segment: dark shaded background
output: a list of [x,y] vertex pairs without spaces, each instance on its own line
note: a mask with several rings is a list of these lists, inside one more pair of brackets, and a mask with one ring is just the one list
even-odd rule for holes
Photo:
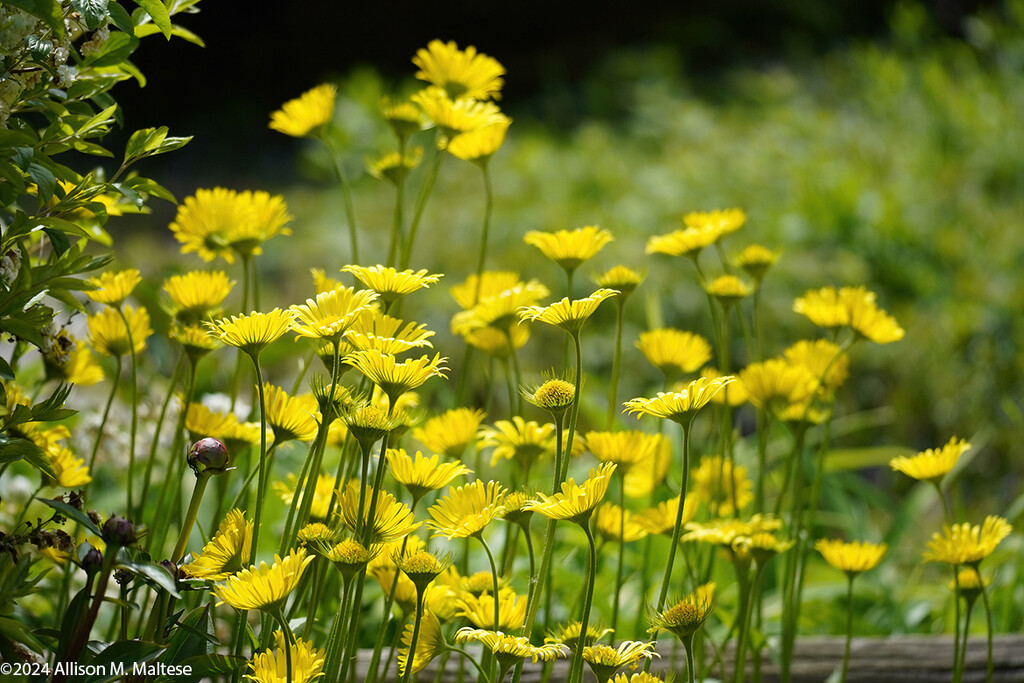
[[[122,86],[118,95],[126,113],[125,130],[168,124],[175,135],[195,135],[195,141],[180,152],[152,161],[146,173],[161,178],[173,190],[190,191],[196,186],[219,184],[238,187],[287,181],[293,172],[294,142],[267,129],[268,114],[286,100],[327,79],[342,77],[359,65],[371,65],[390,80],[412,76],[411,56],[434,37],[472,45],[502,61],[509,73],[501,105],[516,118],[533,117],[556,129],[572,125],[585,101],[576,87],[612,50],[661,44],[676,53],[681,68],[691,79],[713,83],[717,71],[738,63],[752,65],[813,57],[846,41],[883,34],[892,0],[852,2],[727,0],[715,3],[649,2],[604,5],[577,1],[558,3],[425,2],[287,3],[279,15],[223,1],[207,0],[196,15],[179,15],[177,20],[206,41],[205,49],[176,39],[165,45],[150,37],[133,58],[152,84],[142,90],[133,82]],[[963,15],[974,10],[981,0],[943,1],[929,6],[947,32],[957,33]]]

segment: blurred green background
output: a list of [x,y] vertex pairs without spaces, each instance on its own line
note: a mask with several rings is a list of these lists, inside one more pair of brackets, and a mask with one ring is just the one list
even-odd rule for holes
[[[121,96],[133,128],[167,122],[174,134],[197,134],[192,145],[145,170],[183,197],[204,186],[283,192],[295,217],[293,236],[272,241],[260,268],[280,288],[263,296],[268,305],[288,305],[312,295],[309,265],[335,271],[349,261],[341,198],[322,150],[266,129],[271,110],[325,79],[340,84],[336,131],[353,182],[367,265],[384,259],[394,190],[363,173],[363,158],[393,145],[375,110],[380,97],[416,90],[410,56],[434,36],[475,45],[507,66],[505,109],[515,120],[506,143],[491,164],[496,196],[490,265],[543,279],[559,297],[565,293],[561,272],[521,241],[524,232],[600,224],[617,237],[577,278],[577,296],[588,293],[586,277],[619,263],[646,270],[657,288],[642,288],[627,308],[626,377],[620,396],[642,395],[658,380],[631,344],[638,331],[663,324],[710,334],[705,302],[688,264],[643,255],[646,238],[675,230],[683,212],[738,206],[749,213],[749,224],[725,243],[730,254],[755,241],[784,250],[763,294],[770,352],[818,332],[790,310],[793,297],[820,286],[865,284],[908,331],[904,341],[884,347],[859,346],[837,415],[861,414],[860,428],[839,436],[838,446],[897,445],[915,450],[942,445],[955,433],[975,443],[974,457],[959,489],[967,506],[1020,518],[1024,342],[1024,229],[1024,1],[996,4],[867,3],[844,9],[837,3],[729,3],[717,14],[688,14],[655,4],[650,12],[588,19],[575,28],[543,24],[528,41],[523,17],[508,18],[511,39],[495,40],[497,16],[478,37],[456,7],[444,16],[395,15],[390,21],[417,27],[390,35],[387,18],[354,16],[335,25],[332,43],[305,9],[309,34],[297,41],[287,22],[247,33],[248,17],[236,17],[231,32],[204,31],[204,16],[226,11],[210,3],[189,27],[208,40],[206,51],[182,43],[139,53],[151,86]],[[439,332],[436,346],[455,362],[462,346],[446,332],[455,305],[446,290],[473,270],[483,203],[479,171],[450,157],[431,198],[412,265],[449,275],[420,299],[420,320]],[[163,205],[150,216],[126,218],[109,226],[124,241],[123,257],[152,277],[163,276],[176,249],[167,227],[175,208]],[[610,336],[593,331],[587,370],[599,383],[611,364]],[[193,84],[173,70],[201,71],[208,62],[221,70]],[[535,355],[542,343],[528,345],[524,367],[546,367]],[[609,306],[593,323],[611,327],[613,309]]]

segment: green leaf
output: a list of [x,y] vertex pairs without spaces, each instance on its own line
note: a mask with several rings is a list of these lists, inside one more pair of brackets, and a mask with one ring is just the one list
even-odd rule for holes
[[74,597],[69,604],[61,623],[59,642],[57,653],[62,654],[66,651],[72,637],[75,631],[79,621],[87,607],[90,596],[90,586],[84,586]]
[[88,531],[97,536],[102,537],[102,532],[89,518],[86,513],[66,503],[62,500],[54,499],[38,498],[39,501],[49,506],[66,517],[79,523]]
[[45,649],[42,645],[28,629],[24,624],[9,618],[0,616],[0,635],[12,641],[25,644],[29,646],[37,652],[41,652]]
[[107,8],[111,22],[121,31],[130,36],[134,37],[135,33],[135,27],[130,15],[123,7],[116,2],[110,1],[107,6]]
[[59,256],[63,255],[70,247],[70,243],[65,233],[51,228],[44,228],[44,232],[48,236],[56,254]]
[[94,31],[107,16],[107,0],[71,0],[72,5],[82,16],[86,21],[87,28]]
[[125,149],[125,161],[134,158],[156,147],[165,139],[169,130],[165,125],[158,128],[148,128],[138,130],[131,135]]
[[40,456],[45,457],[40,448],[33,442],[27,439],[16,437],[8,437],[0,434],[0,463],[7,463],[16,462],[27,458],[31,455],[36,457]]
[[29,163],[26,172],[38,187],[38,195],[41,200],[45,202],[50,200],[54,193],[56,185],[56,179],[53,173],[43,166],[33,161]]
[[160,644],[142,641],[131,640],[115,642],[103,650],[89,663],[90,667],[95,667],[97,673],[84,679],[81,683],[108,683],[124,677],[122,670],[127,674],[131,673],[136,665],[142,665],[159,657],[165,647]]
[[9,380],[14,380],[15,376],[14,372],[9,363],[4,359],[0,356],[0,379]]
[[160,661],[167,664],[178,664],[188,658],[211,654],[218,642],[214,634],[212,622],[210,618],[210,604],[206,604],[194,609],[182,620],[175,627],[167,648]]
[[125,561],[117,561],[116,567],[128,569],[149,579],[176,599],[181,597],[177,589],[175,580],[166,569],[159,565],[149,563]]
[[76,410],[63,408],[71,392],[72,385],[63,383],[58,386],[46,400],[41,403],[32,406],[32,420],[42,422],[59,421],[76,414]]
[[134,0],[136,4],[148,13],[154,22],[160,29],[167,40],[171,40],[172,26],[170,16],[166,7],[161,0]]
[[[177,200],[172,193],[161,185],[151,179],[138,176],[127,180],[123,184],[124,187],[139,192],[143,192],[176,204]],[[118,186],[123,192],[125,190]]]
[[138,39],[125,33],[118,32],[110,35],[97,52],[92,54],[85,60],[85,64],[98,67],[111,66],[117,66],[127,59],[138,45]]

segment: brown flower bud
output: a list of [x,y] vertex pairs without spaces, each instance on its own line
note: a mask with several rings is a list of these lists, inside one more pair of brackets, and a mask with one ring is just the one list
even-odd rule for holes
[[187,456],[187,462],[197,477],[206,474],[221,474],[229,469],[230,456],[226,447],[220,440],[208,437],[199,440],[191,447]]

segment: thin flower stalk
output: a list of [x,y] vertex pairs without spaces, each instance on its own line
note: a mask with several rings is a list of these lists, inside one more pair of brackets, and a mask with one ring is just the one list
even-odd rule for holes
[[325,147],[332,162],[336,177],[341,187],[348,229],[352,263],[360,263],[357,237],[358,231],[350,184],[339,153],[326,133],[322,133],[315,136]]
[[126,490],[127,502],[127,508],[133,516],[138,517],[138,512],[133,505],[133,496],[135,457],[135,449],[138,420],[138,403],[137,396],[138,392],[137,359],[136,351],[132,333],[132,327],[122,307],[118,305],[117,310],[125,326],[128,345],[130,368],[130,390],[131,412],[129,447],[129,459]]
[[442,162],[446,154],[436,149],[435,144],[434,158],[427,175],[420,189],[413,215],[410,224],[408,235],[404,245],[400,261],[399,269],[403,270],[408,268],[411,261],[413,246],[423,214],[437,179]]

